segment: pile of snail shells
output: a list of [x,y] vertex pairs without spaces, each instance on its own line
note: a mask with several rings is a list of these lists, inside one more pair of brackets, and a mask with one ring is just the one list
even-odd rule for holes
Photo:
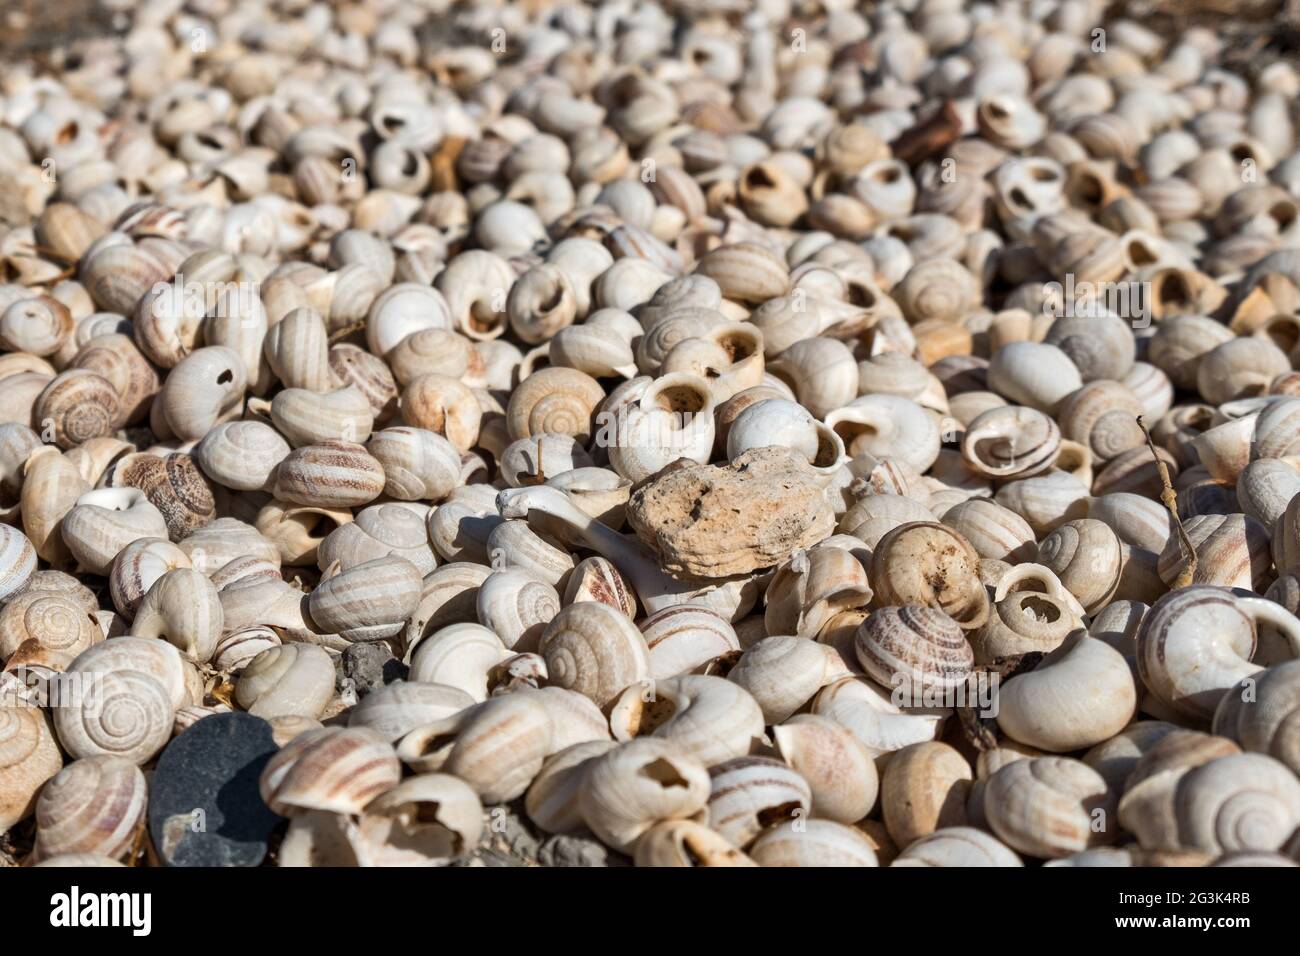
[[[826,2],[520,3],[113,0],[125,31],[0,71],[0,349],[0,830],[28,864],[121,864],[138,854],[153,762],[171,739],[207,716],[238,709],[267,720],[280,747],[260,778],[261,795],[283,823],[278,865],[439,865],[470,861],[503,804],[543,835],[596,839],[616,859],[663,866],[1297,865],[1300,829],[1300,72],[1281,62],[1244,77],[1221,66],[1219,38],[1200,26],[1166,38],[1131,20],[1102,21],[1103,2]],[[407,678],[371,687],[350,666],[358,647],[401,660]]]

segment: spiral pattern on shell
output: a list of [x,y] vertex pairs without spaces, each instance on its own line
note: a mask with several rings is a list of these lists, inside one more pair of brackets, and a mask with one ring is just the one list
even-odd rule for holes
[[579,692],[603,708],[628,686],[648,678],[650,665],[645,639],[632,622],[612,607],[596,602],[584,602],[563,608],[544,629],[539,644],[539,650],[546,662],[550,682],[554,685]]
[[61,706],[55,710],[54,723],[63,747],[76,758],[111,754],[141,766],[162,749],[171,735],[174,710],[169,692],[158,679],[145,672],[133,670],[83,671],[79,674],[87,681],[74,705]]
[[970,678],[974,664],[974,653],[961,628],[944,611],[921,605],[911,604],[900,607],[884,607],[873,612],[858,628],[854,640],[856,655],[869,677],[884,687],[897,687],[902,682],[919,691],[949,690],[963,685]]

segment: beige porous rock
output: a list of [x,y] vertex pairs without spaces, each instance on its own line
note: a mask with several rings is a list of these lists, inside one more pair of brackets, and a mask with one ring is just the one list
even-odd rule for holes
[[673,573],[702,578],[731,577],[782,563],[797,549],[810,547],[832,534],[836,517],[824,491],[825,480],[810,465],[782,447],[759,447],[744,453],[729,463],[709,466],[677,461],[633,491],[627,510],[627,519],[641,540],[660,555],[664,568]]

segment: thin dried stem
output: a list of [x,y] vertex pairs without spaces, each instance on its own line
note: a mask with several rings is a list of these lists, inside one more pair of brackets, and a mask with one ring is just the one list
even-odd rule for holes
[[1143,421],[1143,416],[1137,416],[1137,423],[1155,460],[1162,484],[1161,499],[1169,512],[1180,542],[1180,547],[1187,559],[1174,584],[1174,589],[1189,586],[1193,581],[1197,567],[1197,556],[1193,545],[1186,531],[1178,511],[1176,495],[1166,463],[1160,458],[1150,434]]

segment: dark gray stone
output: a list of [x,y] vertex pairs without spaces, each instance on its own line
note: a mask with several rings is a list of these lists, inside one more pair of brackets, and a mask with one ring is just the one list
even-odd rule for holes
[[390,646],[383,641],[352,644],[342,651],[340,663],[340,685],[343,679],[351,679],[359,697],[364,697],[370,692],[396,680],[405,680],[410,669],[394,655]]
[[223,866],[258,866],[266,856],[268,837],[282,819],[265,805],[257,787],[264,765],[277,750],[268,722],[245,713],[236,712],[207,716],[170,742],[159,758],[151,783],[148,824],[155,848],[166,865],[182,867]]

